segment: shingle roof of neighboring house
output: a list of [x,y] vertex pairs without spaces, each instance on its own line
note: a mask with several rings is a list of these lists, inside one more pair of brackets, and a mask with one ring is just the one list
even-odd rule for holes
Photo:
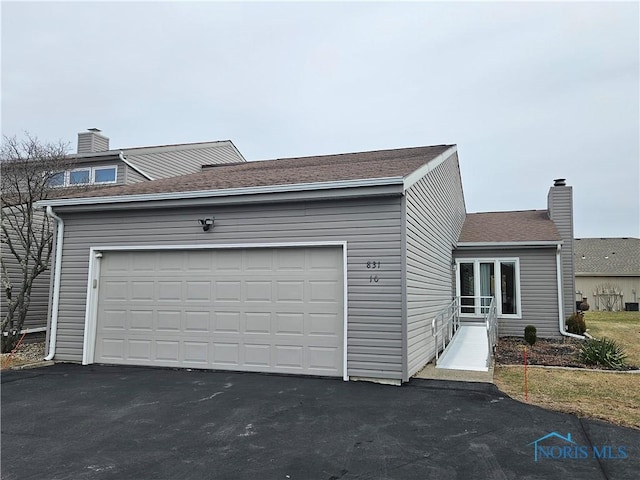
[[151,180],[173,177],[193,173],[200,170],[202,165],[246,161],[230,140],[156,146],[114,149],[100,152],[73,154],[69,158],[85,161],[107,157],[117,157],[122,152],[126,161],[136,170]]
[[459,239],[459,243],[520,242],[560,241],[561,238],[554,224],[550,219],[546,210],[530,210],[526,211],[514,211],[477,213],[467,214]]
[[453,145],[432,146],[308,157],[257,161],[216,166],[205,169],[199,173],[124,186],[107,187],[78,194],[72,194],[67,197],[85,197],[130,195],[196,191],[297,184],[397,177],[407,176],[453,146]]
[[635,275],[640,276],[640,239],[636,238],[585,238],[583,239],[575,239],[574,246],[575,269],[576,275],[599,274],[608,274],[613,276],[624,275]]

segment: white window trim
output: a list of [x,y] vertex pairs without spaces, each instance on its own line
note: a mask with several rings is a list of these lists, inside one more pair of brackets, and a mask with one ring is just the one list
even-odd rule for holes
[[[118,173],[118,165],[105,165],[103,166],[93,167],[91,170],[91,184],[102,185],[109,184],[113,184],[117,183]],[[109,181],[97,182],[95,179],[96,170],[104,170],[107,169],[114,169],[115,173],[113,181]]]
[[[79,167],[74,169],[57,172],[63,174],[63,184],[59,185],[52,185],[51,188],[64,188],[73,186],[94,185],[103,185],[116,184],[118,181],[118,165],[103,165],[105,166],[87,167]],[[115,176],[113,181],[103,182],[96,182],[95,179],[96,170],[101,170],[104,169],[115,169]],[[85,183],[71,183],[71,173],[79,171],[89,171],[89,181]]]
[[[91,167],[80,167],[67,171],[66,174],[66,185],[69,186],[87,185],[91,183],[92,171]],[[88,181],[83,183],[71,183],[71,175],[75,172],[83,172],[85,171],[89,172],[88,173]]]
[[[480,292],[480,277],[479,272],[481,263],[494,263],[494,272],[500,272],[500,263],[515,263],[515,268],[516,306],[518,314],[502,314],[502,302],[498,300],[502,299],[502,287],[501,282],[496,281],[494,286],[497,311],[498,318],[522,319],[522,309],[521,300],[522,294],[520,284],[520,265],[518,257],[496,257],[480,258],[474,257],[472,258],[460,258],[456,259],[456,270],[455,275],[456,295],[459,299],[461,295],[460,288],[460,263],[472,263],[474,266],[474,292]],[[460,311],[460,317],[480,317],[475,313],[464,313]]]

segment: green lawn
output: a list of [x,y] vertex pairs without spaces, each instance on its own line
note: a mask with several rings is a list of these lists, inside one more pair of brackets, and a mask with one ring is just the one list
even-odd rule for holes
[[589,311],[585,313],[585,321],[588,333],[597,338],[607,337],[612,339],[624,347],[628,356],[627,361],[628,364],[640,367],[640,312],[613,312]]
[[[568,370],[545,368],[528,368],[529,403],[552,409],[605,420],[618,424],[640,429],[640,374],[632,373],[612,373],[589,370]],[[616,340],[625,350],[628,356],[627,363],[640,367],[640,312],[587,312],[585,318],[587,329],[590,334],[597,338],[607,337]],[[524,401],[524,367],[504,367],[496,366],[494,374],[494,383],[503,391],[516,400]]]

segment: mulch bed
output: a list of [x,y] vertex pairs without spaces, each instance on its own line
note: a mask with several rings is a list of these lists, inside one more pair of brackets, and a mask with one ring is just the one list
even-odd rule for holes
[[[527,346],[527,365],[557,366],[603,370],[612,370],[599,365],[588,365],[578,360],[578,352],[583,341],[566,337],[559,339],[538,339],[533,346],[528,345],[522,337],[500,337],[496,346],[495,359],[496,365],[524,365],[524,347]],[[622,370],[636,370],[638,366],[628,366]]]
[[529,365],[564,366],[564,367],[593,368],[578,360],[577,355],[582,341],[570,338],[556,339],[538,339],[533,346],[528,345],[524,339],[520,337],[501,337],[497,343],[495,356],[496,364],[501,365],[524,365],[524,347],[527,346],[527,361]]

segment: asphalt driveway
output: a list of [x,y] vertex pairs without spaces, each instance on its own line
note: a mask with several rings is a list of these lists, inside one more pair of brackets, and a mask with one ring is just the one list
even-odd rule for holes
[[[640,468],[640,431],[552,412],[510,400],[491,385],[415,380],[401,387],[318,378],[305,378],[269,375],[106,366],[57,365],[48,368],[2,373],[1,479],[287,479],[537,479],[636,479]],[[553,436],[538,443],[539,451],[530,443],[554,431],[570,441]]]

